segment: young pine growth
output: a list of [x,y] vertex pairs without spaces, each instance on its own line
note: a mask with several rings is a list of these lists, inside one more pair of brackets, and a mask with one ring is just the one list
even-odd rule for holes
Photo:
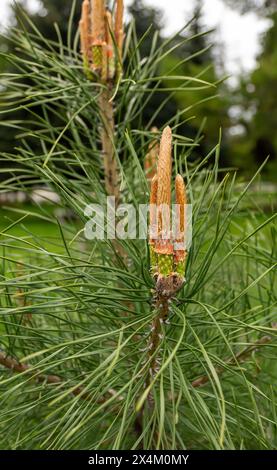
[[106,6],[106,0],[84,0],[82,6],[82,13],[79,25],[80,31],[81,53],[82,53],[85,73],[89,79],[95,79],[95,76],[103,82],[112,82],[120,75],[122,68],[122,52],[124,35],[123,22],[123,0],[117,0],[114,17]]
[[118,164],[115,153],[115,122],[113,100],[113,86],[122,73],[122,52],[124,35],[123,22],[123,15],[124,9],[123,0],[116,0],[115,5],[114,16],[106,7],[106,0],[83,0],[81,19],[79,24],[80,32],[81,51],[83,58],[84,70],[87,77],[90,81],[100,81],[103,85],[98,98],[99,114],[101,117],[101,125],[99,130],[101,143],[101,148],[103,159],[106,194],[115,197],[115,204],[118,205],[120,197],[120,181]]
[[[152,323],[148,345],[149,371],[146,382],[146,387],[150,387],[151,379],[157,372],[159,368],[159,362],[157,356],[159,348],[163,339],[163,333],[162,324],[166,322],[169,314],[169,309],[172,298],[182,286],[184,282],[186,256],[185,241],[185,216],[186,194],[184,181],[182,176],[178,174],[175,180],[175,192],[176,212],[172,221],[171,202],[172,162],[171,150],[172,144],[172,133],[170,127],[166,127],[163,132],[160,144],[157,169],[157,173],[153,178],[151,183],[150,200],[149,241],[151,271],[155,282],[154,301],[155,316]],[[171,221],[175,224],[173,230]],[[148,398],[151,399],[151,393]]]
[[[150,206],[150,232],[149,241],[151,264],[151,269],[156,282],[156,289],[162,296],[170,298],[183,285],[184,279],[186,255],[185,244],[185,208],[187,201],[184,181],[182,176],[178,174],[175,180],[175,195],[176,209],[175,220],[172,221],[171,204],[172,159],[171,153],[172,139],[171,129],[166,127],[162,135],[158,160],[157,173],[154,177],[151,184]],[[172,230],[172,223],[173,221],[175,230]]]

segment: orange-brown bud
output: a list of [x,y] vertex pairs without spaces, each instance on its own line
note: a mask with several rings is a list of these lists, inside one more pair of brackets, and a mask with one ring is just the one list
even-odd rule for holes
[[95,45],[102,45],[105,40],[105,13],[104,0],[91,0],[91,7],[92,11],[91,18],[92,23],[91,27],[92,35],[92,43]]
[[170,218],[171,196],[171,184],[172,162],[171,155],[172,137],[172,133],[169,126],[164,129],[162,135],[160,145],[157,174],[158,178],[158,192],[157,196],[158,214],[158,228],[159,234],[169,233],[170,229]]
[[80,25],[81,50],[81,52],[85,55],[83,56],[87,58],[89,56],[90,36],[90,7],[89,0],[84,0],[82,4],[82,11]]
[[175,195],[176,203],[178,206],[176,225],[177,232],[176,235],[174,255],[174,260],[176,267],[181,262],[185,260],[186,255],[185,244],[185,240],[186,232],[185,234],[186,226],[185,215],[187,200],[185,186],[183,178],[179,173],[175,180]]
[[108,73],[108,78],[112,80],[115,74],[115,66],[114,47],[112,34],[113,32],[113,24],[111,12],[108,10],[106,10],[106,51],[107,55]]
[[84,20],[80,20],[79,23],[80,37],[81,49],[81,53],[87,55],[86,46],[86,39],[84,29]]
[[184,235],[185,229],[185,210],[187,202],[185,186],[183,177],[179,174],[176,176],[175,183],[175,193],[176,203],[179,207],[179,223],[180,233]]
[[105,15],[104,0],[91,0],[91,38],[92,60],[91,68],[100,75],[104,74],[103,73],[103,68],[106,69],[105,60],[106,49],[105,40],[105,31],[106,33],[105,24]]
[[158,182],[157,202],[158,222],[158,238],[155,242],[155,252],[159,254],[173,254],[173,246],[171,238],[171,216],[170,212],[171,206],[171,184],[172,162],[171,156],[172,134],[170,127],[169,126],[164,129],[161,138],[157,172]]
[[172,255],[174,251],[174,248],[173,243],[171,239],[157,239],[155,243],[155,253],[157,254],[168,255]]
[[116,4],[115,21],[115,38],[118,49],[119,57],[120,61],[122,58],[122,51],[124,34],[123,23],[123,17],[124,5],[123,0],[117,0]]
[[171,205],[171,184],[172,162],[171,156],[172,134],[171,130],[168,125],[163,131],[160,144],[160,148],[157,173],[158,179],[158,189],[157,204],[159,205],[164,204]]
[[108,57],[113,57],[113,41],[111,32],[113,31],[112,17],[111,13],[107,8],[106,13],[106,35],[107,51]]
[[149,244],[153,245],[154,243],[153,234],[156,233],[157,227],[157,199],[158,183],[158,179],[156,174],[151,181],[150,198],[150,202],[149,223]]
[[158,179],[156,174],[152,179],[151,183],[150,198],[150,204],[155,205],[157,204],[157,200],[158,184]]

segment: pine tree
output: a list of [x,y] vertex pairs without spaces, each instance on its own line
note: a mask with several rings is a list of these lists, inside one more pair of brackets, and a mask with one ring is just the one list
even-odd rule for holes
[[[220,176],[220,140],[199,163],[191,157],[191,151],[202,139],[201,129],[194,140],[180,133],[179,117],[167,120],[161,130],[142,125],[135,128],[162,78],[166,92],[192,91],[213,90],[214,84],[195,76],[178,76],[178,86],[171,86],[172,75],[160,78],[159,72],[160,56],[168,57],[176,38],[165,40],[157,47],[153,44],[147,60],[141,61],[134,23],[128,25],[122,45],[121,1],[117,0],[111,14],[106,10],[103,0],[84,1],[79,31],[73,35],[74,2],[67,26],[69,34],[68,45],[46,39],[22,12],[31,30],[16,30],[10,35],[18,53],[10,56],[18,72],[5,75],[6,88],[3,92],[11,114],[23,105],[28,117],[23,122],[5,121],[5,128],[17,127],[21,141],[15,152],[1,154],[1,167],[5,178],[0,185],[1,195],[11,190],[31,193],[34,182],[60,197],[52,206],[38,201],[28,208],[14,208],[1,232],[0,400],[0,448],[9,449],[276,449],[276,361],[275,280],[273,216],[267,219],[248,211],[243,202],[248,189],[260,172],[255,173],[250,182],[238,190],[235,175]],[[137,215],[140,203],[156,202],[168,204],[174,201],[180,206],[180,213],[168,213],[181,230],[174,234],[159,208],[150,217],[149,237],[107,237],[111,225],[105,226],[104,239],[91,237],[91,229],[102,228],[103,220],[91,226],[92,202],[106,210],[107,196],[116,196],[126,212],[131,202]],[[44,232],[39,236],[26,226],[29,218],[39,221],[43,229],[49,224],[57,230],[54,239]],[[189,247],[189,212],[185,215],[186,201],[192,204],[193,238]],[[55,210],[70,209],[71,218],[60,219]],[[149,189],[149,160],[156,174]],[[153,239],[151,230],[157,225],[157,237]],[[29,143],[37,140],[36,152]],[[146,175],[142,163],[145,159],[148,170]],[[21,80],[30,77],[29,86]]]

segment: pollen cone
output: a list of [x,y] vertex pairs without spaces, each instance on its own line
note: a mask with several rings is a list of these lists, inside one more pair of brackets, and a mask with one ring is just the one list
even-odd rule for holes
[[82,10],[81,19],[79,23],[80,31],[81,48],[81,52],[83,53],[84,58],[88,58],[89,54],[90,28],[90,7],[89,0],[84,0],[82,4]]
[[120,61],[122,58],[122,50],[124,33],[123,26],[123,17],[124,5],[123,0],[117,0],[116,4],[115,21],[115,39],[117,44],[119,56]]
[[91,0],[91,5],[92,13],[91,17],[92,25],[91,31],[92,29],[92,41],[95,45],[104,43],[105,37],[105,15],[104,0]]
[[102,75],[103,71],[104,60],[105,52],[105,17],[104,0],[91,0],[91,38],[92,60],[91,67],[97,74]]
[[157,226],[157,200],[158,180],[157,175],[155,175],[152,180],[151,182],[150,199],[150,205],[149,226],[149,244],[153,245],[154,244],[154,240],[152,236],[153,234],[154,236]]
[[112,33],[113,31],[113,25],[111,12],[108,10],[106,10],[106,48],[107,54],[108,74],[108,78],[111,79],[114,77],[115,73],[115,64],[114,49]]
[[156,272],[158,262],[157,255],[155,251],[155,245],[157,237],[157,201],[158,179],[156,174],[152,180],[151,184],[150,197],[150,203],[149,226],[149,242],[150,260],[151,270]]
[[175,193],[176,203],[178,206],[176,225],[176,230],[177,230],[175,243],[174,250],[174,263],[176,272],[183,276],[184,275],[186,254],[185,245],[186,227],[185,214],[187,201],[186,192],[184,181],[182,175],[178,174],[175,180]]
[[[172,133],[169,126],[164,129],[161,138],[157,172],[158,182],[157,204],[158,206],[158,229],[160,238],[163,238],[165,234],[169,234],[170,230],[170,217],[171,195],[171,185],[172,163],[171,153],[172,139]],[[163,252],[166,252],[167,243],[163,248]],[[161,244],[163,247],[164,243]]]
[[186,193],[185,188],[184,179],[179,173],[176,177],[175,182],[175,186],[176,204],[178,205],[179,209],[179,219],[178,223],[180,235],[177,239],[176,241],[180,241],[180,242],[184,241],[185,231],[185,207],[187,203]]
[[158,190],[157,201],[158,205],[165,204],[170,205],[171,201],[171,179],[172,167],[171,154],[172,138],[172,134],[171,130],[168,125],[164,130],[161,137],[159,157],[158,164],[157,174],[158,178]]
[[172,135],[170,127],[166,127],[163,132],[161,138],[157,172],[158,182],[157,202],[158,218],[158,238],[155,242],[154,250],[157,255],[158,263],[158,271],[161,276],[168,276],[171,274],[173,267],[173,244],[171,238],[170,222],[171,194],[171,184],[172,162],[171,157]]

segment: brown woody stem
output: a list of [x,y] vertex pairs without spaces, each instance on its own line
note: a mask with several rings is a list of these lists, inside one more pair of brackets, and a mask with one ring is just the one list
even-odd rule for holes
[[[19,362],[15,359],[7,355],[4,352],[0,351],[0,364],[5,367],[9,369],[18,373],[24,373],[32,375],[33,379],[40,383],[44,382],[50,384],[56,384],[63,383],[62,378],[56,375],[49,375],[43,374],[38,371],[34,372],[28,364],[24,364]],[[79,395],[82,390],[80,387],[76,387],[72,392],[73,395]],[[82,398],[86,398],[83,395]]]
[[[108,196],[115,196],[115,208],[118,208],[120,197],[120,189],[119,170],[114,149],[114,138],[115,128],[113,103],[111,99],[112,95],[110,86],[108,85],[106,89],[103,90],[99,98],[99,105],[102,118],[101,139],[102,151],[104,164],[105,184],[106,192]],[[123,262],[126,262],[126,253],[123,248],[117,240],[113,240],[112,243],[116,252],[121,258]]]
[[118,166],[114,149],[114,143],[113,143],[115,128],[113,103],[111,99],[111,92],[109,88],[105,88],[102,92],[99,99],[99,105],[102,116],[103,125],[101,131],[101,139],[103,158],[104,162],[105,182],[106,191],[109,196],[115,196],[115,204],[117,208],[119,201],[119,173]]
[[146,388],[150,383],[152,378],[157,371],[158,367],[157,356],[157,352],[163,338],[162,335],[162,326],[163,322],[167,319],[169,311],[169,299],[157,293],[155,300],[155,307],[157,314],[153,321],[151,325],[151,331],[149,339],[148,348],[148,355],[150,359],[148,375],[146,381]]

